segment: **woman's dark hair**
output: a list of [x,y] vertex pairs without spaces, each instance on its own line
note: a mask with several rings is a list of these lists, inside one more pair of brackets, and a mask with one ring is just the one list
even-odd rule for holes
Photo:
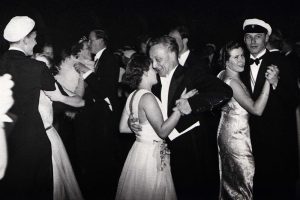
[[152,62],[150,58],[148,56],[140,54],[134,54],[130,59],[126,67],[125,73],[124,74],[122,78],[122,82],[127,85],[129,85],[132,89],[136,89],[140,83],[141,82],[143,73],[149,70],[150,66]]
[[88,41],[87,39],[84,35],[78,42],[71,47],[71,55],[75,56],[78,55],[79,52],[83,49],[84,45],[85,42],[89,42]]
[[242,48],[243,50],[243,47],[239,42],[235,41],[231,41],[227,42],[225,46],[222,48],[221,53],[221,63],[224,68],[226,67],[226,61],[228,61],[230,57],[230,52],[234,49]]

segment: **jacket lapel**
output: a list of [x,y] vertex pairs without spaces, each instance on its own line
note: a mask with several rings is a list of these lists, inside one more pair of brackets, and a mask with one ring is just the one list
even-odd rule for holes
[[170,87],[169,86],[168,101],[168,115],[172,110],[172,109],[175,105],[175,99],[173,98],[180,98],[177,96],[181,94],[177,94],[182,90],[178,90],[179,87],[182,86],[182,82],[184,77],[184,74],[185,70],[184,69],[180,64],[176,69],[171,80]]
[[95,67],[95,71],[96,75],[100,70],[101,72],[101,65],[104,65],[101,63],[103,63],[105,58],[105,54],[107,53],[106,49],[107,50],[106,48],[102,53],[100,57],[96,60]]

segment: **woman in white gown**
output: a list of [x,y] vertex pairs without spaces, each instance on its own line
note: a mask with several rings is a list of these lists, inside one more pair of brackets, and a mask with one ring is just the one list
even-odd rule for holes
[[[84,101],[80,97],[76,96],[71,97],[63,96],[59,91],[53,92],[47,92],[41,91],[40,94],[39,107],[39,111],[45,128],[49,139],[51,144],[52,152],[53,178],[53,200],[64,200],[68,199],[73,200],[82,200],[83,198],[75,176],[68,156],[63,143],[59,135],[56,130],[52,125],[53,121],[53,112],[52,101],[58,101],[75,107],[79,107],[84,106]],[[44,61],[47,65],[47,58],[40,55],[36,57],[37,60]]]
[[66,57],[61,63],[58,70],[58,74],[54,78],[66,89],[81,96],[83,96],[84,90],[84,81],[81,75],[75,70],[74,65],[78,63],[80,63],[86,66],[92,70],[94,70],[94,61],[92,61],[91,57],[91,53],[88,47],[88,42],[87,40],[84,36],[80,41],[72,46],[71,51],[71,55]]
[[[170,169],[169,151],[166,143],[164,140],[172,131],[180,118],[181,113],[176,106],[173,110],[173,114],[166,120],[167,117],[162,115],[161,108],[161,102],[151,92],[152,86],[157,83],[156,73],[152,66],[151,60],[147,57],[143,55],[134,55],[130,60],[127,67],[122,81],[137,89],[129,95],[120,122],[120,132],[131,132],[127,123],[128,119],[131,114],[138,119],[143,129],[136,134],[136,139],[127,157],[120,177],[116,195],[116,199],[133,200],[156,200],[163,199],[170,200],[177,199]],[[182,96],[187,98],[196,94],[196,89]]]

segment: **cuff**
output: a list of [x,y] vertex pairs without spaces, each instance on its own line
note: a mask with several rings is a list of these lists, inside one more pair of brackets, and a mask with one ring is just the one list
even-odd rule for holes
[[86,79],[92,72],[93,74],[93,70],[90,70],[86,72],[82,75],[83,79]]

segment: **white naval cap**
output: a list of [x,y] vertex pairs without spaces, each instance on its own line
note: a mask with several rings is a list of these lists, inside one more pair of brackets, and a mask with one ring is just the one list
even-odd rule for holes
[[35,25],[35,21],[30,18],[26,16],[14,16],[5,27],[3,35],[4,39],[10,42],[15,42],[19,41],[29,34],[33,29]]
[[262,32],[266,33],[270,36],[272,32],[272,29],[270,25],[262,20],[254,18],[252,19],[246,19],[243,24],[243,29],[245,33],[262,33]]

